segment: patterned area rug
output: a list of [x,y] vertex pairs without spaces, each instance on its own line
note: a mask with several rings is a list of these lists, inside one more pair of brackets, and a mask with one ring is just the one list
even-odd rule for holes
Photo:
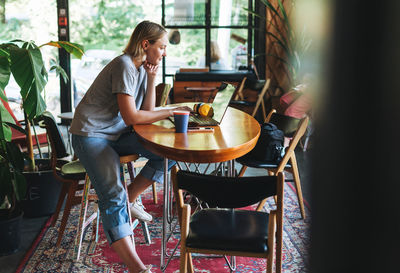
[[[112,272],[129,272],[107,243],[102,227],[100,227],[100,239],[94,251],[90,246],[91,226],[87,229],[80,259],[77,263],[73,259],[73,246],[78,220],[79,206],[76,206],[71,215],[60,248],[55,247],[60,219],[58,219],[55,227],[49,227],[50,218],[17,269],[16,273],[29,272],[97,272],[101,273]],[[310,245],[310,235],[309,231],[311,219],[308,206],[306,206],[307,220],[302,220],[298,207],[296,194],[291,183],[285,183],[285,209],[283,249],[283,272],[307,272],[308,258],[308,253]],[[153,265],[152,272],[159,272],[161,239],[162,215],[162,191],[159,189],[159,204],[153,204],[151,191],[146,191],[142,198],[147,211],[152,214],[154,220],[149,226],[152,245],[146,245],[140,225],[135,229],[135,239],[137,251],[144,263]],[[193,259],[195,271],[204,273],[213,272],[229,272],[229,269],[223,257],[207,258],[196,255]],[[237,272],[247,273],[252,272],[265,272],[266,266],[264,259],[246,258],[237,257]],[[177,252],[165,272],[179,272],[179,247]],[[179,240],[179,233],[178,230],[167,245],[171,250]],[[272,207],[273,199],[266,203],[265,209]]]

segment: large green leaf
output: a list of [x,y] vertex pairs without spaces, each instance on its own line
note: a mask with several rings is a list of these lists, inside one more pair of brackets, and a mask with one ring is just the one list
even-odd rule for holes
[[50,42],[40,46],[41,47],[45,45],[48,45],[60,48],[63,48],[69,53],[80,59],[83,55],[84,54],[84,50],[83,46],[75,43],[64,41],[52,41]]
[[[28,48],[10,47],[11,71],[16,81],[21,88],[21,95],[24,101],[28,96],[30,92],[41,92],[44,88],[47,83],[46,76],[42,74],[44,65],[43,62],[42,55],[39,48],[31,44],[24,44],[24,46]],[[32,99],[38,96],[30,96]],[[36,88],[32,88],[33,85]]]
[[4,106],[2,102],[0,100],[0,139],[8,141],[11,141],[12,133],[10,128],[6,123],[6,122],[11,123],[15,123],[13,119],[10,114]]
[[16,171],[22,172],[24,168],[24,159],[23,154],[19,148],[15,143],[11,142],[7,142],[6,145],[8,159],[10,163],[13,167],[13,169],[18,170]]
[[55,64],[50,68],[50,72],[51,71],[55,70],[56,74],[56,76],[57,76],[61,75],[63,80],[66,84],[69,79],[68,76],[65,71],[60,65],[56,64]]
[[[10,67],[9,58],[8,60],[9,55],[8,52],[3,49],[0,48],[0,90],[4,90],[7,85],[9,81],[11,72]],[[2,95],[2,91],[1,93],[1,97],[4,99]]]
[[30,91],[27,96],[23,102],[23,107],[29,121],[41,115],[46,109],[46,104],[40,92],[36,90],[36,85],[33,84]]

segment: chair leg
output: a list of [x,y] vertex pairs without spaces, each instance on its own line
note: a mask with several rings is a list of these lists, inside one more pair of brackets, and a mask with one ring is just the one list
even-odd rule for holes
[[75,193],[77,190],[78,183],[74,181],[69,187],[69,189],[67,195],[67,199],[66,204],[64,209],[60,227],[59,227],[57,240],[56,245],[58,247],[60,246],[65,229],[67,224],[71,209],[72,208],[75,195]]
[[242,177],[244,174],[247,168],[247,166],[243,165],[241,169],[240,170],[239,175],[238,173],[238,177]]
[[306,217],[304,206],[304,204],[302,192],[299,174],[297,163],[295,155],[294,154],[290,157],[290,161],[292,166],[292,171],[296,189],[297,193],[298,200],[301,213],[303,219],[307,218]]
[[[151,239],[147,223],[143,221],[140,221],[145,239],[146,243],[146,244],[150,245],[151,243]],[[124,169],[122,172],[122,176],[125,189],[127,196],[128,215],[130,220],[130,224],[133,231],[134,227],[132,221],[131,214],[129,208],[129,198],[127,184],[124,175]],[[133,180],[135,176],[135,170],[134,170],[132,162],[128,162],[126,165],[127,166],[131,181],[133,181]],[[156,195],[155,185],[154,184],[156,183],[153,183],[153,197],[155,192]],[[132,240],[134,244],[134,238],[132,235]],[[141,196],[139,196],[139,197],[141,201]],[[156,201],[158,200],[154,199],[156,203]]]
[[63,183],[61,192],[60,193],[59,198],[57,203],[55,212],[53,215],[52,221],[50,226],[53,228],[58,218],[59,214],[61,210],[62,205],[64,201],[68,191],[68,189],[70,185],[69,183]]
[[[87,207],[89,202],[88,198],[91,182],[87,174],[86,173],[85,183],[83,191],[82,198],[78,227],[78,231],[76,236],[74,250],[74,254],[76,261],[78,261],[80,256],[81,247],[83,238],[83,229],[86,227],[84,226],[86,219]],[[99,215],[96,216],[99,217]]]
[[261,211],[263,208],[265,204],[267,199],[263,199],[265,200],[260,201],[258,205],[257,206],[256,210],[259,211]]
[[157,190],[156,183],[154,183],[152,184],[153,196],[153,200],[154,204],[158,204]]
[[189,272],[187,271],[188,267],[188,254],[185,249],[182,249],[181,247],[180,260],[180,273],[185,273]]
[[148,227],[148,224],[146,222],[142,221],[140,221],[143,233],[145,238],[146,244],[150,245],[151,243],[151,239]]
[[191,253],[187,253],[188,259],[188,267],[187,265],[188,272],[193,273],[194,273],[194,270],[192,257]]
[[[122,164],[121,169],[121,182],[122,182],[125,189],[126,195],[127,209],[129,221],[129,223],[132,229],[132,233],[133,231],[133,225],[132,218],[129,206],[130,206],[129,201],[129,197],[126,179],[125,178],[125,169],[127,166],[131,181],[132,182],[134,178],[134,175],[133,170],[131,162],[130,162],[126,164]],[[133,233],[131,237],[131,239],[134,246],[134,243],[135,245]]]

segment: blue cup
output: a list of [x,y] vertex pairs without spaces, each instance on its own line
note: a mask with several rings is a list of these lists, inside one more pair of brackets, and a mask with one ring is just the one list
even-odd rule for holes
[[173,114],[174,114],[175,132],[178,133],[187,133],[188,124],[189,116],[189,111],[174,111]]

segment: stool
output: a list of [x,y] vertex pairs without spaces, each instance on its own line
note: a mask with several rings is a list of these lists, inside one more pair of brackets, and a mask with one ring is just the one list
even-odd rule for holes
[[[80,254],[84,231],[87,226],[92,222],[93,222],[92,244],[89,246],[90,252],[94,250],[98,241],[98,236],[99,218],[100,214],[97,202],[95,202],[95,212],[89,217],[87,217],[88,198],[91,182],[87,174],[86,174],[82,197],[79,221],[77,233],[75,241],[74,252],[77,261],[79,260]],[[132,182],[136,174],[135,173],[134,168],[132,162],[136,161],[140,156],[135,154],[133,155],[120,156],[121,172],[121,179],[125,189],[127,196],[127,202],[128,214],[131,227],[134,229],[140,221],[142,227],[145,239],[147,244],[151,244],[151,241],[147,224],[146,222],[135,219],[135,221],[132,221],[131,215],[129,207],[129,199],[125,174],[127,170],[128,171]],[[134,239],[132,235],[132,243]],[[95,223],[92,221],[96,219]]]

